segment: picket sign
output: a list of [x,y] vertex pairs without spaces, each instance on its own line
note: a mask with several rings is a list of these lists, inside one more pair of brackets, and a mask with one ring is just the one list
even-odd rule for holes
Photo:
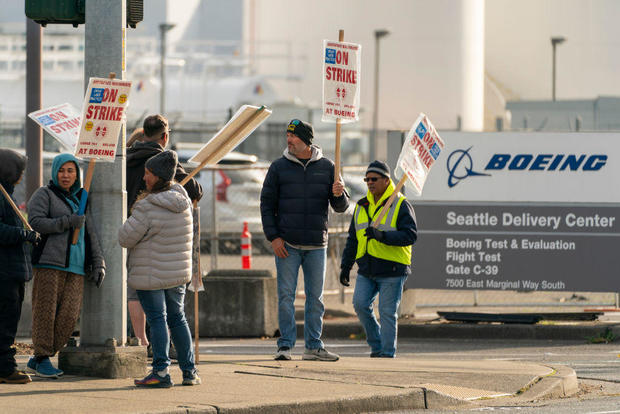
[[31,231],[33,230],[31,226],[30,226],[28,222],[17,207],[8,193],[5,189],[1,183],[0,186],[0,190],[7,201],[18,216],[19,217],[26,228]]
[[81,116],[80,111],[67,102],[63,104],[54,106],[29,113],[28,116],[30,118],[46,131],[69,151],[74,154],[76,147],[80,128]]
[[372,224],[373,227],[377,227],[387,212],[399,192],[407,181],[409,180],[412,185],[412,189],[417,195],[421,195],[424,184],[429,173],[436,160],[445,146],[445,142],[441,138],[428,118],[425,114],[421,113],[408,133],[403,144],[397,163],[397,169],[403,170],[403,175],[379,215]]
[[[216,164],[228,153],[252,133],[272,112],[264,106],[255,107],[244,104],[219,132],[187,162],[200,163],[189,175],[182,180],[179,184],[184,185],[203,168],[208,164],[212,165]],[[194,211],[194,246],[193,253],[195,257],[193,263],[192,280],[188,289],[194,291],[194,321],[195,363],[199,364],[199,298],[198,293],[204,289],[200,259],[200,215],[197,201],[193,201]]]
[[[113,162],[115,158],[118,136],[124,120],[124,111],[128,104],[128,98],[131,87],[131,81],[117,81],[117,85],[110,85],[113,92],[108,92],[106,101],[106,88],[95,88],[94,83],[108,83],[116,78],[116,73],[110,72],[108,81],[97,78],[90,78],[89,85],[87,89],[82,110],[79,136],[74,155],[78,158],[89,158],[89,162],[79,206],[78,215],[84,215],[95,165],[97,159]],[[74,229],[72,244],[77,244],[80,229]]]
[[323,40],[323,63],[322,122],[336,122],[335,165],[335,181],[339,178],[341,164],[340,159],[341,123],[354,122],[359,119],[360,89],[361,45],[349,43],[344,43],[344,30],[339,30],[338,42]]
[[197,152],[188,162],[200,164],[179,184],[184,185],[203,168],[207,165],[215,165],[227,154],[249,136],[272,112],[264,106],[258,107],[247,105],[243,105],[237,112],[218,133]]

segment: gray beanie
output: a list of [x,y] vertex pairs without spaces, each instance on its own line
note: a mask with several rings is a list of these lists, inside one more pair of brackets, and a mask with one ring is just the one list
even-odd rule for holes
[[4,184],[13,185],[19,180],[26,166],[27,157],[13,150],[5,148],[0,148],[0,182]]
[[371,162],[368,167],[366,171],[366,175],[369,172],[374,172],[389,178],[390,176],[390,169],[388,165],[384,162],[378,160],[374,160],[376,161]]
[[176,152],[171,150],[166,150],[150,158],[146,161],[145,166],[152,173],[165,181],[172,181],[175,175],[178,162],[178,157]]

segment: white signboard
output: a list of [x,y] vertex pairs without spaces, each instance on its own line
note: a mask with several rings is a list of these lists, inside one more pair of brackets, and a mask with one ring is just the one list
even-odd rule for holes
[[68,103],[66,103],[30,113],[28,116],[48,132],[53,137],[57,140],[69,151],[73,153],[77,145],[80,122],[80,114],[79,110]]
[[123,80],[99,78],[91,78],[86,92],[82,113],[78,143],[76,147],[75,156],[79,158],[97,159],[105,161],[113,162],[115,158],[119,133],[122,125],[125,120],[125,110],[128,104],[128,100],[131,89],[131,81]]
[[444,132],[443,137],[447,139],[444,161],[428,179],[422,200],[436,201],[561,202],[591,202],[620,203],[620,186],[612,185],[620,174],[620,163],[613,161],[620,159],[620,134],[616,133],[478,133]]
[[421,113],[413,125],[406,137],[397,162],[397,175],[406,174],[412,185],[412,189],[416,195],[421,195],[426,179],[431,168],[445,146],[444,142],[439,135],[427,116]]
[[617,275],[620,263],[620,187],[615,184],[620,172],[620,133],[474,133],[451,132],[441,134],[447,139],[444,156],[426,183],[423,197],[414,200],[419,236],[415,249],[413,272],[416,276],[407,282],[407,287],[455,289],[472,289],[619,292],[620,284]]
[[335,121],[340,118],[342,123],[353,122],[359,120],[360,90],[361,55],[361,45],[356,44],[324,40],[323,45],[323,110],[322,121]]

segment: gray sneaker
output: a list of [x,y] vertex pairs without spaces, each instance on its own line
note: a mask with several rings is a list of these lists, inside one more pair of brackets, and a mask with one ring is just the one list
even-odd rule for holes
[[319,348],[317,349],[305,349],[304,353],[302,357],[303,360],[328,361],[338,361],[339,357],[337,354],[330,352],[323,348]]
[[288,347],[279,347],[274,357],[275,360],[291,360],[291,349]]

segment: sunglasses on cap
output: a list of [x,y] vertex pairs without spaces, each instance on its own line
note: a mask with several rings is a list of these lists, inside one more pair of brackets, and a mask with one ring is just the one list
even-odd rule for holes
[[384,177],[366,177],[362,180],[365,182],[375,182],[377,181],[381,178],[386,178]]

